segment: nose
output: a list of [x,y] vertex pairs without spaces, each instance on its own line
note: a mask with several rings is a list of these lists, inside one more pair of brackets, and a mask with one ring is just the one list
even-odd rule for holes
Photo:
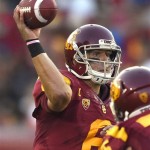
[[99,58],[101,61],[105,61],[108,60],[108,57],[105,52],[103,52],[99,54]]

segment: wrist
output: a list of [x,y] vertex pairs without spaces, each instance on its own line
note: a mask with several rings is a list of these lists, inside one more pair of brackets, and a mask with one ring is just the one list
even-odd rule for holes
[[39,39],[30,39],[32,40],[27,40],[26,43],[29,50],[30,54],[32,58],[35,57],[40,54],[45,53],[45,52],[42,47],[40,43]]
[[38,38],[34,38],[36,39],[30,39],[26,40],[26,44],[29,45],[31,41],[32,42],[40,42]]

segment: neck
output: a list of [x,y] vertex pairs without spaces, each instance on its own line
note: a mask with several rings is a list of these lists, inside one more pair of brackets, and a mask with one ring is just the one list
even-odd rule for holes
[[85,83],[92,88],[93,91],[98,95],[100,91],[100,85],[98,84],[93,83],[91,80],[85,80]]

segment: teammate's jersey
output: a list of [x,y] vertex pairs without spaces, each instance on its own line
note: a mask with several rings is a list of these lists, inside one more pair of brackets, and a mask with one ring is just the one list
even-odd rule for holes
[[146,111],[146,112],[132,118],[124,122],[120,123],[109,130],[104,138],[104,140],[100,150],[150,150],[150,111]]
[[113,117],[109,108],[107,108],[96,94],[84,81],[77,78],[71,73],[67,71],[61,71],[64,76],[64,80],[69,84],[73,92],[71,102],[65,110],[61,112],[54,112],[49,110],[47,106],[47,98],[45,94],[42,86],[40,80],[36,82],[33,93],[36,107],[32,116],[36,118],[36,129],[34,145],[34,150],[97,150],[99,146],[100,146],[102,142],[102,138],[100,134],[101,129],[106,126],[111,124],[110,119],[113,123]]

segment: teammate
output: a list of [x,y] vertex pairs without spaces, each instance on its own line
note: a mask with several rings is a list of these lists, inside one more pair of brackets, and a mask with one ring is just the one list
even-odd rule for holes
[[91,150],[99,147],[102,141],[102,136],[100,133],[103,128],[114,123],[113,117],[109,108],[106,104],[109,96],[109,85],[107,85],[118,73],[120,66],[121,49],[115,42],[113,35],[108,29],[102,26],[94,24],[87,24],[75,30],[68,38],[65,45],[65,50],[66,64],[68,71],[59,71],[54,64],[42,48],[38,39],[40,35],[40,29],[32,30],[25,25],[23,19],[23,14],[17,6],[14,12],[14,19],[22,37],[26,42],[32,57],[33,64],[39,77],[35,84],[33,92],[36,107],[33,113],[33,117],[36,118],[36,131],[34,143],[34,150]]
[[112,107],[116,118],[119,123],[109,130],[108,130],[103,142],[102,146],[99,150],[149,150],[150,148],[150,69],[145,67],[135,66],[134,67],[130,67],[122,71],[111,84],[111,91]]

